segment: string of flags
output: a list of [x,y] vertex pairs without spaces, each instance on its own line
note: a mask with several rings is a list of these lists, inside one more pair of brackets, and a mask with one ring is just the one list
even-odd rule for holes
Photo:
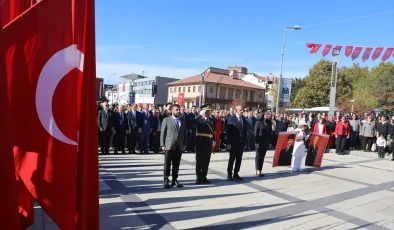
[[[382,59],[382,61],[385,61],[390,58],[391,54],[394,59],[394,48],[390,47],[389,48],[381,47],[367,47],[363,46],[341,45],[335,45],[334,49],[335,48],[341,50],[343,46],[344,48],[345,46],[345,56],[347,57],[351,56],[351,57],[353,61],[359,57],[363,50],[364,48],[364,52],[362,56],[362,59],[364,62],[370,58],[372,53],[372,61],[373,61],[380,57],[383,52]],[[322,44],[312,43],[306,43],[306,47],[310,48],[310,53],[313,54],[319,51],[319,49],[323,46]],[[333,46],[334,45],[328,44],[326,44],[322,52],[323,57],[324,57],[329,53]]]

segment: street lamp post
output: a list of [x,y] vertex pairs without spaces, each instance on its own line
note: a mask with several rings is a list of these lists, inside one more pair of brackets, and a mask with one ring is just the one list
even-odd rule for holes
[[283,42],[282,51],[281,61],[280,72],[278,88],[279,88],[277,97],[276,108],[276,114],[280,113],[279,112],[279,108],[280,102],[279,104],[280,98],[281,89],[282,73],[283,67],[284,53],[286,37],[286,30],[289,29],[297,30],[301,30],[301,27],[299,26],[294,26],[292,27],[285,27],[284,30]]
[[335,116],[334,115],[336,95],[337,79],[337,65],[339,57],[340,49],[334,48],[332,52],[333,57],[332,66],[331,82],[330,87],[330,92],[329,111],[329,115]]
[[197,105],[195,106],[201,107],[202,105],[203,89],[204,73],[201,73],[200,88],[200,92],[199,105]]
[[352,103],[351,109],[351,113],[353,113],[353,107],[355,100],[353,99],[349,101]]

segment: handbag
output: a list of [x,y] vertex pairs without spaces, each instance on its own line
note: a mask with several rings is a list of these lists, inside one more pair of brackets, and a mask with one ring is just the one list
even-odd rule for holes
[[375,142],[372,144],[371,151],[376,152],[377,148],[376,142]]

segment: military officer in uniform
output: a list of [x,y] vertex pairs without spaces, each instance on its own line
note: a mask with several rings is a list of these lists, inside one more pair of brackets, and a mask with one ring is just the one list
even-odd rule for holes
[[201,111],[195,118],[196,136],[195,144],[196,142],[196,184],[209,184],[212,182],[207,179],[208,168],[210,161],[212,151],[213,151],[214,132],[214,128],[210,122],[211,104],[206,104],[200,107]]

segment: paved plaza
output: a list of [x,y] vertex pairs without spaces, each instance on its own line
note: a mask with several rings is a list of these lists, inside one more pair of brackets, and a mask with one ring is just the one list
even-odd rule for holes
[[[321,229],[343,230],[352,229],[394,229],[394,162],[365,156],[325,154],[322,168],[307,168],[301,173],[290,173],[287,167],[272,168],[273,151],[268,152],[264,166],[265,178],[254,177],[254,152],[248,152],[244,154],[240,175],[245,178],[243,182],[228,182],[226,173],[228,153],[215,153],[211,159],[209,178],[213,183],[209,185],[195,185],[195,154],[183,154],[181,164],[179,181],[184,184],[184,188],[163,189],[163,155],[116,155],[100,156],[100,219],[101,229],[109,230],[122,229],[263,229],[271,230],[288,229],[294,230]],[[36,225],[29,229],[43,229],[48,230],[57,229],[48,217],[37,207],[36,212]]]

